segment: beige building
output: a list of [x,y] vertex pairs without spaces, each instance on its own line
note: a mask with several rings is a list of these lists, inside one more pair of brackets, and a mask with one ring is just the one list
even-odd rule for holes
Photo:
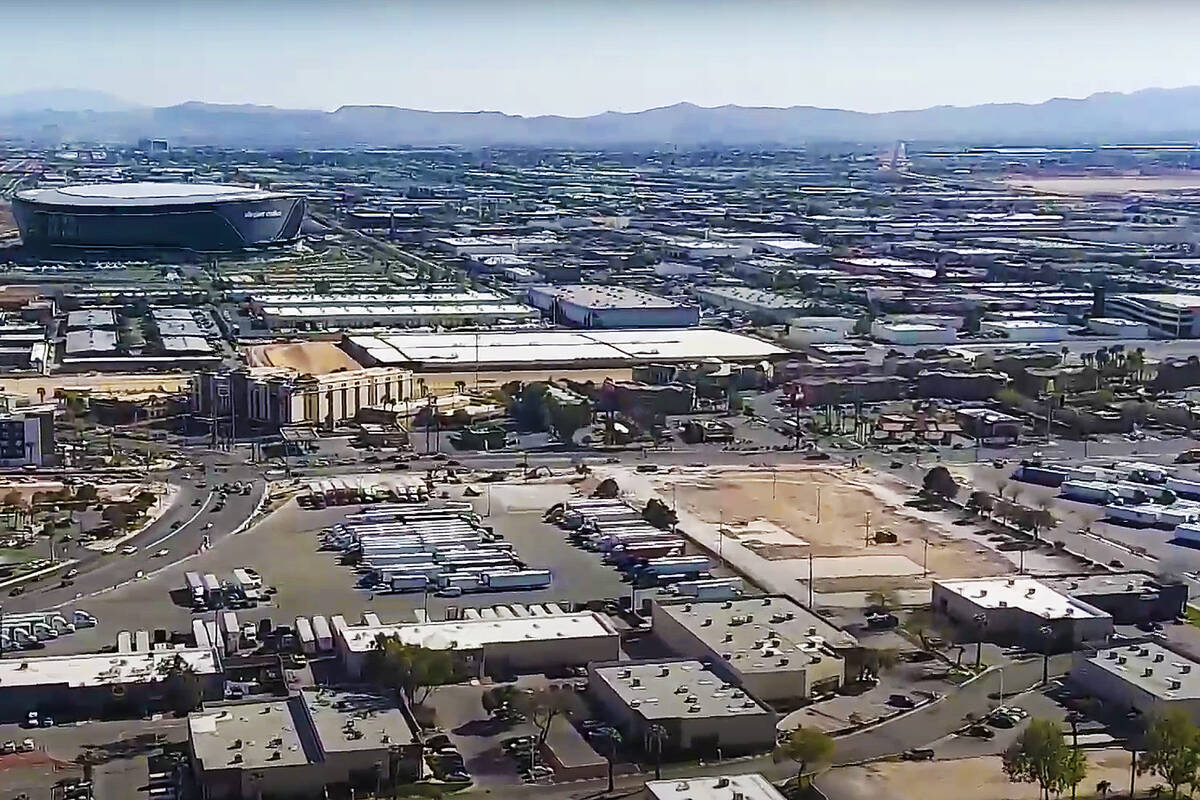
[[607,719],[621,729],[628,743],[652,753],[658,745],[652,736],[655,726],[662,729],[661,753],[668,756],[696,755],[721,757],[766,751],[774,747],[778,717],[749,694],[694,660],[590,663],[588,692]]
[[257,800],[264,797],[324,797],[327,785],[348,784],[370,792],[396,784],[408,783],[421,777],[421,745],[401,711],[390,700],[374,695],[320,688],[303,690],[298,696],[271,701],[229,705],[217,710],[188,715],[188,743],[193,769],[203,800]]
[[1090,655],[1086,652],[1077,653],[1070,675],[1070,681],[1090,694],[1096,696],[1117,712],[1136,710],[1145,715],[1161,715],[1177,709],[1184,711],[1193,721],[1200,723],[1200,665],[1188,657],[1167,649],[1156,643],[1147,642],[1103,649]]
[[564,612],[553,604],[514,605],[491,607],[487,616],[450,620],[383,624],[372,615],[367,615],[362,624],[350,626],[340,616],[333,619],[336,648],[349,675],[359,677],[368,654],[375,648],[378,636],[396,636],[404,643],[428,648],[453,650],[463,667],[474,674],[505,674],[539,671],[562,666],[575,666],[618,658],[620,653],[619,634],[607,617],[595,612]]
[[645,782],[644,797],[648,800],[783,800],[783,796],[769,780],[759,773],[742,774],[650,781]]
[[651,602],[653,634],[676,653],[713,664],[713,668],[758,697],[770,702],[804,699],[835,690],[845,681],[845,653],[859,647],[855,638],[784,596],[767,596],[734,600],[699,602],[683,601]]

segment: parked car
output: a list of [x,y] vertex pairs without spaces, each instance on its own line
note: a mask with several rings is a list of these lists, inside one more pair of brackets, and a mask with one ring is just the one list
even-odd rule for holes
[[995,737],[995,732],[986,726],[980,724],[976,724],[968,727],[964,732],[967,736],[989,740]]
[[903,760],[912,761],[919,761],[932,760],[934,757],[934,751],[929,748],[914,748],[904,751],[901,756]]
[[916,704],[912,698],[905,694],[896,693],[890,695],[887,701],[888,705],[898,708],[909,709],[914,708]]

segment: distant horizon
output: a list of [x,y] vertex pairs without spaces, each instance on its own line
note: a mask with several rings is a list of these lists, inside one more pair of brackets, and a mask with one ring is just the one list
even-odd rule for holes
[[1013,0],[1003,6],[953,0],[741,0],[659,0],[638,4],[609,0],[350,0],[335,4],[314,0],[215,1],[171,4],[145,0],[5,1],[6,47],[0,51],[1,74],[26,77],[31,86],[75,86],[81,81],[139,105],[164,108],[189,101],[331,111],[344,105],[377,105],[434,111],[494,110],[526,117],[553,115],[574,118],[663,107],[684,101],[703,107],[809,107],[874,113],[947,106],[1043,102],[1047,99],[1200,84],[1200,59],[1192,33],[1200,27],[1200,4],[1169,0],[1122,3],[1111,0]]
[[[78,86],[48,86],[0,93],[0,101],[33,95],[72,94],[105,96],[132,108],[152,109],[177,107],[192,104],[216,106],[273,109],[283,111],[314,111],[332,113],[343,107],[391,108],[417,112],[460,114],[498,114],[520,118],[559,117],[569,119],[581,119],[609,114],[635,114],[680,106],[689,106],[709,110],[730,107],[771,110],[810,109],[872,115],[924,111],[940,108],[970,108],[984,106],[1036,106],[1055,101],[1081,101],[1100,95],[1132,95],[1147,92],[1167,92],[1200,87],[1200,82],[1173,86],[1149,86],[1128,90],[1099,90],[1086,95],[1053,95],[1034,100],[1018,101],[987,101],[966,104],[940,103],[918,107],[901,107],[872,111],[840,106],[828,106],[799,103],[788,105],[769,105],[738,103],[704,104],[685,99],[657,105],[627,110],[610,109],[584,114],[572,114],[551,112],[528,114],[496,108],[435,109],[381,102],[346,102],[330,107],[299,106],[265,102],[221,102],[194,97],[176,102],[155,105],[136,102],[114,91]],[[65,109],[50,106],[40,110],[64,111],[97,109]]]

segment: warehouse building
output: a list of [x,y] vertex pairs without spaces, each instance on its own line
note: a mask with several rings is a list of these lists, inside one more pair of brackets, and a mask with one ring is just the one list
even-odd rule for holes
[[650,740],[651,726],[660,726],[667,736],[660,742],[662,754],[673,756],[710,756],[723,757],[772,750],[776,740],[777,715],[760,704],[753,696],[731,684],[696,660],[589,663],[588,668],[588,692],[605,717],[622,731],[626,741],[653,753],[659,744]]
[[168,691],[165,683],[168,672],[178,658],[197,676],[203,698],[211,700],[223,698],[224,676],[216,654],[211,648],[153,650],[143,653],[109,653],[45,656],[40,657],[23,654],[0,661],[0,722],[24,722],[30,712],[35,711],[62,720],[77,720],[134,713],[138,716],[169,707]]
[[1099,335],[1119,337],[1125,339],[1145,339],[1150,338],[1150,327],[1148,323],[1117,317],[1092,317],[1087,320],[1087,325],[1090,330]]
[[65,345],[65,354],[70,357],[95,356],[109,356],[117,353],[117,336],[113,331],[97,329],[82,329],[70,331],[66,334]]
[[110,309],[86,309],[69,312],[67,316],[67,330],[100,329],[111,330],[116,328],[116,319],[114,311]]
[[619,285],[532,286],[528,291],[529,302],[558,324],[582,328],[676,328],[693,326],[699,324],[699,307],[679,303],[657,295]]
[[871,322],[871,335],[876,341],[899,345],[952,344],[958,342],[958,331],[956,326],[941,323],[896,321],[885,319]]
[[734,600],[701,602],[653,600],[651,604],[652,629],[655,636],[675,653],[705,662],[729,681],[745,688],[757,697],[772,703],[807,698],[837,690],[845,680],[845,654],[859,647],[855,638],[784,596],[768,596]]
[[1172,620],[1184,614],[1189,594],[1187,583],[1174,581],[1138,572],[1070,575],[1044,579],[1048,586],[1111,615],[1115,623],[1125,625],[1148,621]]
[[1070,683],[1099,698],[1116,711],[1136,711],[1148,716],[1165,714],[1180,709],[1194,722],[1200,723],[1200,665],[1188,657],[1167,649],[1156,643],[1147,642],[1097,650],[1094,654],[1077,653],[1069,678]]
[[775,361],[785,358],[789,352],[762,340],[726,331],[705,328],[602,330],[578,331],[546,330],[495,331],[475,333],[410,333],[400,332],[376,335],[345,335],[341,347],[361,364],[404,366],[422,372],[466,372],[477,368],[488,370],[553,368],[564,370],[617,367],[628,368],[643,364],[680,364],[712,359],[747,364]]
[[807,303],[803,299],[787,297],[771,291],[744,287],[712,287],[695,287],[694,294],[705,304],[722,310],[742,313],[777,324],[783,324],[795,317],[807,307]]
[[399,304],[372,306],[348,305],[313,306],[263,306],[261,318],[269,329],[292,328],[320,330],[325,329],[441,326],[454,327],[511,323],[534,322],[540,318],[539,311],[521,303],[496,302],[492,303],[462,303],[445,305],[425,304]]
[[759,773],[686,778],[682,779],[647,781],[644,788],[645,800],[784,800],[783,796],[769,780]]
[[409,783],[422,777],[421,744],[403,713],[388,699],[374,695],[324,688],[306,688],[292,698],[228,705],[218,710],[188,715],[188,743],[192,766],[204,800],[236,800],[266,797],[328,797],[328,787],[340,784],[374,792],[382,787]]
[[933,581],[932,607],[935,614],[954,624],[981,633],[986,640],[1006,644],[1018,644],[1038,650],[1069,651],[1085,644],[1104,643],[1113,633],[1113,617],[1106,612],[1054,589],[1042,582],[1028,577],[999,577],[938,581]]
[[1056,342],[1064,340],[1069,335],[1070,329],[1069,325],[1039,320],[1012,319],[1010,320],[981,320],[980,325],[980,332],[997,336],[1013,341],[1034,342]]
[[453,650],[455,657],[467,672],[478,675],[540,672],[557,667],[582,665],[591,661],[608,661],[619,657],[620,645],[618,632],[606,617],[596,612],[564,612],[552,603],[549,607],[512,605],[508,610],[511,614],[468,619],[386,624],[369,614],[360,625],[348,626],[338,617],[334,621],[337,648],[348,675],[360,678],[367,655],[372,651],[379,636],[396,636],[404,643],[432,649]]

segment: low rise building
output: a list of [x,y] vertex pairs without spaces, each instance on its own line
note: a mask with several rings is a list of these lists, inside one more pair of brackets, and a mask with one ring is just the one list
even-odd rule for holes
[[988,641],[1019,644],[1038,650],[1065,651],[1084,645],[1106,642],[1113,630],[1113,618],[1110,614],[1052,588],[1041,581],[1022,576],[934,581],[932,588],[932,612],[953,624],[973,631]]
[[790,297],[768,290],[743,287],[710,286],[712,287],[697,287],[693,290],[696,297],[706,304],[722,310],[739,312],[764,321],[782,324],[793,318],[806,307],[807,303],[803,298]]
[[981,442],[992,443],[1006,443],[1015,444],[1019,443],[1023,425],[1020,419],[1009,414],[985,407],[968,407],[955,410],[956,418],[964,434]]
[[784,596],[767,596],[734,600],[703,602],[652,600],[651,605],[652,630],[655,636],[675,653],[703,661],[730,682],[741,686],[765,701],[774,702],[804,699],[836,690],[845,680],[845,654],[858,648],[856,638]]
[[[693,755],[722,757],[768,750],[775,745],[777,715],[763,706],[752,696],[694,660],[619,662],[592,663],[588,665],[588,691],[603,715],[623,732],[625,740],[651,753],[661,746],[661,753],[672,756]],[[665,735],[659,743],[650,740],[653,726],[658,726]]]
[[1172,620],[1184,614],[1189,595],[1188,585],[1184,582],[1137,572],[1118,573],[1082,574],[1046,578],[1045,582],[1050,587],[1111,615],[1116,624],[1135,624],[1140,622]]
[[768,779],[758,773],[685,778],[679,779],[647,781],[644,788],[644,800],[783,800],[783,796]]
[[1069,678],[1071,683],[1102,700],[1115,711],[1136,711],[1147,716],[1162,715],[1179,709],[1195,722],[1200,722],[1200,665],[1192,659],[1157,644],[1149,642],[1102,649],[1092,653],[1077,653]]
[[1146,339],[1150,337],[1150,327],[1147,322],[1115,317],[1093,317],[1087,320],[1088,328],[1095,333],[1104,336],[1111,336],[1129,339]]
[[958,342],[958,329],[948,324],[937,324],[929,322],[911,322],[884,320],[875,320],[871,326],[871,335],[875,340],[886,343],[900,345],[950,344]]
[[1200,334],[1200,294],[1119,294],[1106,297],[1103,310],[1106,316],[1113,316],[1144,323],[1157,333],[1176,338],[1193,338]]
[[54,421],[54,405],[40,405],[14,409],[10,413],[0,414],[0,465],[5,467],[22,466],[46,467],[56,465]]
[[565,612],[555,607],[512,605],[510,609],[513,615],[505,617],[383,624],[376,619],[367,619],[361,625],[350,626],[339,620],[335,632],[337,649],[349,676],[360,677],[368,654],[374,649],[379,636],[396,636],[404,643],[433,649],[452,650],[465,671],[475,674],[510,674],[514,672],[543,671],[549,668],[581,665],[591,661],[606,661],[619,657],[620,648],[619,635],[609,619],[596,612]]
[[422,776],[422,746],[404,714],[388,699],[373,695],[332,689],[304,689],[297,695],[284,699],[224,706],[221,710],[190,714],[188,721],[188,743],[194,773],[205,800],[236,800],[259,797],[325,797],[331,785],[347,785],[375,793],[382,787],[408,783]]
[[532,286],[528,291],[529,302],[559,324],[583,328],[665,328],[694,326],[699,323],[699,306],[687,305],[650,293],[618,285]]
[[1068,325],[1039,320],[1019,319],[1007,320],[981,320],[980,325],[980,332],[997,336],[1013,341],[1036,342],[1060,342],[1068,336],[1070,329]]
[[0,722],[24,722],[30,712],[38,712],[62,720],[78,720],[118,714],[144,715],[149,712],[166,710],[170,707],[169,688],[166,682],[174,664],[183,664],[195,675],[203,698],[213,700],[223,698],[224,676],[217,652],[207,648],[185,648],[133,653],[108,653],[44,656],[21,655],[0,660]]

